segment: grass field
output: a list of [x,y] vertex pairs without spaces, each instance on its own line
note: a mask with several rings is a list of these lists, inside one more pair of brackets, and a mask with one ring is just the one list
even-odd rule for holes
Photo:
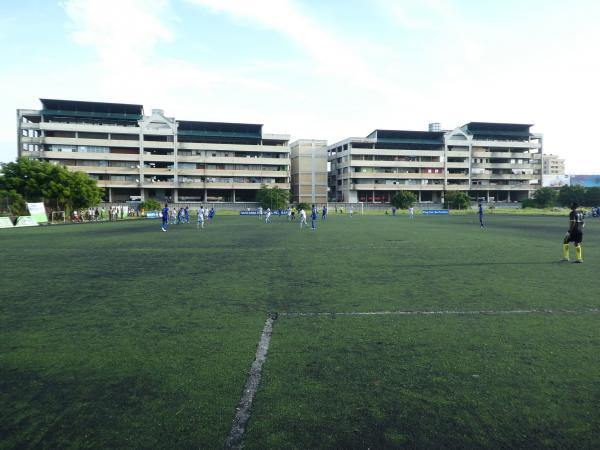
[[333,216],[314,233],[276,218],[269,226],[253,217],[217,217],[216,223],[198,231],[194,225],[173,226],[164,234],[155,220],[0,230],[2,281],[0,311],[0,448],[179,448],[223,448],[268,312],[476,311],[553,310],[515,314],[363,315],[281,316],[275,322],[270,347],[244,441],[245,449],[393,448],[600,448],[600,312],[600,235],[600,220],[588,219],[584,234],[584,265],[561,263],[561,240],[568,226],[566,218],[497,215],[488,217],[488,228],[480,230],[475,216],[425,217]]

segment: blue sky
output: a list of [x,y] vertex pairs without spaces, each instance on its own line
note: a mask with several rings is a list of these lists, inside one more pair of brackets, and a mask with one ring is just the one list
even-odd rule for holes
[[544,133],[545,152],[565,156],[569,173],[600,173],[600,149],[597,140],[600,68],[600,2],[585,0],[566,2],[526,1],[408,0],[294,0],[28,0],[0,4],[0,162],[16,158],[15,109],[39,107],[39,97],[141,103],[149,111],[155,107],[178,119],[263,123],[265,132],[291,134],[292,139],[305,138],[325,139],[332,143],[350,136],[365,136],[376,128],[424,130],[432,120],[450,129],[470,121],[522,122],[536,124],[532,131]]

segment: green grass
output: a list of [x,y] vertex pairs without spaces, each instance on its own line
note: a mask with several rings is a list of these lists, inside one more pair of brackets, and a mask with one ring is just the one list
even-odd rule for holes
[[[599,307],[600,221],[587,220],[583,265],[558,263],[567,218],[488,215],[489,227],[481,231],[474,216],[427,217],[345,216],[332,214],[314,233],[275,217],[269,226],[254,217],[217,217],[216,224],[198,232],[194,225],[173,226],[164,234],[155,220],[0,230],[2,282],[0,308],[0,448],[222,448],[268,311],[305,312],[554,309],[581,310]],[[598,433],[600,316],[596,313],[511,316],[392,316],[282,317],[277,321],[245,442],[247,448],[560,448],[599,448]]]

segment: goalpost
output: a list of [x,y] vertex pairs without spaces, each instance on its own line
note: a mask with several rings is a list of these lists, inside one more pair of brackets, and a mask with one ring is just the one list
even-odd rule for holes
[[66,222],[65,218],[65,214],[64,211],[52,211],[51,222],[53,224],[64,223]]

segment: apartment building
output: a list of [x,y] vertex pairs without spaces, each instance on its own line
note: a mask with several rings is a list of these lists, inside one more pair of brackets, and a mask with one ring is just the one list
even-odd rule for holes
[[311,204],[322,204],[327,202],[328,198],[327,141],[323,140],[319,140],[302,139],[290,143],[291,161],[291,181],[293,201]]
[[239,202],[254,201],[261,185],[290,189],[290,165],[289,134],[264,134],[260,124],[214,122],[179,120],[165,116],[162,110],[154,109],[150,115],[144,115],[143,105],[44,99],[40,99],[42,110],[17,110],[18,136],[18,155],[65,165],[71,170],[85,172],[97,180],[99,186],[105,188],[105,200],[110,202],[152,198],[176,202],[185,201],[222,201]]
[[548,154],[543,156],[543,175],[565,175],[565,160],[556,155]]
[[401,190],[412,191],[420,202],[442,203],[446,191],[464,191],[473,199],[501,202],[520,201],[531,197],[534,191],[541,187],[542,169],[542,135],[529,132],[532,125],[501,123],[472,122],[450,131],[375,130],[365,138],[349,138],[328,147],[328,157],[331,167],[329,176],[330,200],[350,202],[388,202],[395,193]]

